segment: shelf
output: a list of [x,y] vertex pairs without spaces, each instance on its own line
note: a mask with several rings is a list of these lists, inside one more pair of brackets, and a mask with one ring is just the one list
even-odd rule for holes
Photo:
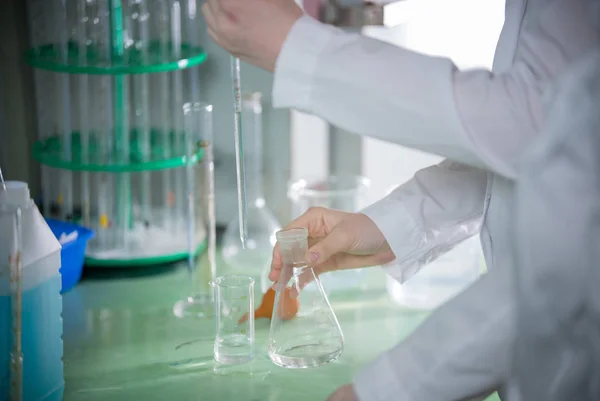
[[[116,257],[100,258],[86,255],[85,260],[85,267],[104,268],[125,268],[129,267],[133,268],[138,267],[146,268],[149,266],[173,263],[188,258],[190,252],[184,251],[182,252],[176,252],[169,254],[165,254],[154,256],[139,256],[134,253],[125,257]],[[207,249],[207,239],[205,238],[200,242],[195,251],[194,257],[196,257]]]
[[67,46],[67,54],[65,58],[57,44],[49,44],[27,50],[25,57],[26,62],[34,68],[57,72],[76,74],[113,75],[137,74],[165,72],[185,69],[202,64],[206,60],[207,55],[203,48],[185,43],[181,45],[180,57],[175,58],[172,44],[169,44],[167,52],[163,51],[159,41],[151,41],[145,51],[132,47],[125,49],[123,56],[116,60],[109,57],[103,57],[97,46],[93,45],[87,46],[85,55],[81,56],[78,45],[74,42],[69,42]]
[[[163,170],[186,166],[185,146],[186,134],[176,134],[172,132],[164,136],[161,131],[152,130],[150,134],[150,154],[145,156],[140,145],[139,134],[138,130],[131,130],[129,145],[130,150],[127,156],[117,150],[101,151],[107,147],[100,145],[109,138],[103,135],[95,135],[91,134],[87,152],[87,158],[84,162],[81,139],[81,135],[77,132],[71,134],[71,161],[64,158],[65,151],[62,136],[54,135],[35,143],[33,147],[33,155],[36,160],[46,166],[74,171],[102,172],[119,173]],[[203,148],[198,145],[196,153],[192,157],[192,163],[199,162],[203,156]],[[166,146],[168,150],[167,157],[162,153]]]

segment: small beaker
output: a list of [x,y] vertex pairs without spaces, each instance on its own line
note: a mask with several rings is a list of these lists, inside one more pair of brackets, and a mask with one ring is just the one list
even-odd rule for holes
[[366,178],[361,176],[343,175],[338,176],[329,176],[323,179],[308,180],[302,179],[294,182],[289,185],[288,192],[288,196],[292,203],[293,213],[293,218],[297,218],[311,207],[317,206],[350,212],[355,212],[366,206],[365,199],[370,186],[370,181]]
[[216,335],[214,343],[214,360],[220,364],[229,365],[243,364],[252,360],[254,355],[254,287],[255,279],[242,275],[225,275],[217,278],[210,283],[214,290]]
[[[366,206],[367,195],[370,187],[370,181],[366,177],[351,175],[339,175],[335,176],[328,176],[322,179],[301,179],[290,184],[288,190],[288,196],[292,203],[292,218],[295,219],[312,207],[324,207],[349,212],[357,212]],[[365,284],[365,269],[351,269],[327,273],[319,277],[329,296],[334,292],[360,289]],[[261,286],[263,290],[271,284],[268,278],[269,270],[267,267],[261,278]]]
[[344,339],[339,323],[322,286],[319,278],[304,260],[308,247],[308,231],[302,227],[279,231],[276,236],[283,261],[283,265],[277,285],[269,336],[268,350],[270,359],[278,366],[289,368],[305,368],[314,367],[331,362],[338,358],[343,353]]

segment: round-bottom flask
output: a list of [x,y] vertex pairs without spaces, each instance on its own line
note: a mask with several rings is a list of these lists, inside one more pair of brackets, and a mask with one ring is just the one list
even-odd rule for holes
[[271,360],[278,366],[289,368],[306,368],[319,366],[336,360],[343,353],[344,339],[339,323],[318,277],[305,261],[305,257],[308,247],[307,240],[308,232],[301,227],[277,232],[277,237],[283,261],[283,267],[278,281],[268,342],[268,353]]

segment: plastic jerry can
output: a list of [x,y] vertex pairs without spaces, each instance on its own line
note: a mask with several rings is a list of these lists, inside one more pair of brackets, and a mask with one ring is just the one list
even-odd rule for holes
[[9,258],[14,240],[14,221],[17,209],[21,208],[21,236],[22,292],[21,345],[23,361],[22,368],[22,401],[54,401],[62,400],[64,391],[62,319],[61,277],[59,271],[61,264],[60,245],[30,197],[28,185],[22,182],[10,181],[6,183],[7,191],[0,190],[0,401],[9,400],[11,381],[11,354],[13,342],[13,333]]

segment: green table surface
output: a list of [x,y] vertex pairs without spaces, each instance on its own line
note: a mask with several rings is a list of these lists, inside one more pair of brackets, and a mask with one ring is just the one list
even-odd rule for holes
[[[386,293],[381,269],[373,268],[369,273],[369,283],[362,291],[333,293],[330,299],[341,325],[345,338],[345,348],[341,357],[333,363],[314,369],[292,370],[277,367],[267,358],[266,345],[270,321],[265,319],[258,320],[256,326],[257,355],[252,365],[214,372],[212,359],[214,332],[213,319],[181,319],[174,316],[172,310],[174,303],[188,294],[188,274],[184,264],[174,266],[88,272],[80,284],[64,296],[64,339],[65,401],[126,400],[165,400],[182,401],[193,400],[288,401],[323,400],[338,387],[351,381],[356,372],[379,354],[399,342],[426,318],[427,313],[403,309],[393,304]],[[495,394],[489,401],[497,400]]]

